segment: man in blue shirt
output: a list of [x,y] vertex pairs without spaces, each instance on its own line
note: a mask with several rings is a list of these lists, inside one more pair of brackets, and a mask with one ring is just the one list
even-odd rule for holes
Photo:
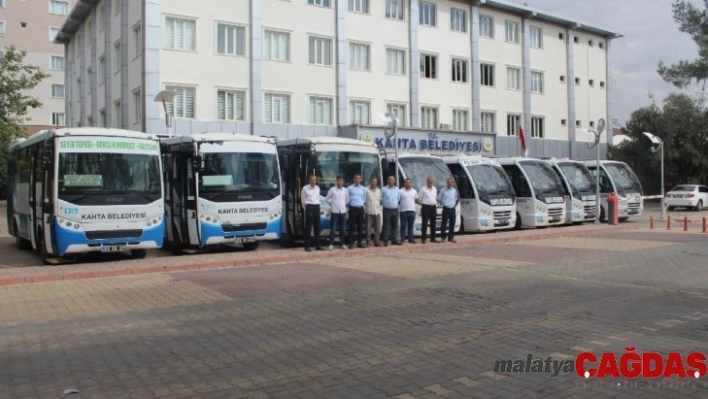
[[[449,177],[446,182],[446,187],[441,190],[438,195],[438,202],[442,204],[442,215],[441,236],[443,243],[447,237],[449,242],[455,243],[454,235],[456,214],[456,207],[459,201],[459,196],[455,187],[454,186],[455,180],[451,177]],[[449,225],[449,231],[446,237],[446,229]]]
[[393,176],[388,176],[388,185],[382,188],[383,204],[383,228],[382,239],[384,246],[388,246],[390,241],[393,241],[394,245],[402,245],[399,237],[398,216],[398,212],[400,200],[400,192],[396,184],[396,178]]
[[361,174],[355,174],[353,179],[354,183],[348,187],[349,195],[349,209],[348,213],[349,223],[349,237],[350,249],[354,249],[354,227],[356,224],[357,232],[357,242],[359,248],[366,248],[363,244],[364,232],[364,208],[366,201],[366,188],[360,184],[362,179]]

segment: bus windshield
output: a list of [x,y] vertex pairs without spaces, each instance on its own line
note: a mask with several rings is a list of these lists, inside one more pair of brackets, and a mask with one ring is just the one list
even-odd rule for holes
[[202,168],[199,178],[199,194],[242,193],[279,192],[280,186],[277,159],[276,154],[269,153],[223,152],[208,152],[202,151]]
[[471,165],[466,167],[471,177],[480,197],[492,195],[507,195],[514,198],[514,192],[510,182],[504,170],[500,167],[492,165],[482,164],[477,165]]
[[137,194],[153,202],[161,198],[161,180],[158,155],[115,153],[71,153],[63,152],[59,154],[58,198],[70,201],[75,201],[92,196],[104,194],[108,195]]
[[539,161],[540,162],[523,162],[521,164],[528,177],[533,188],[537,195],[552,195],[563,196],[564,190],[558,177],[551,167],[548,165]]
[[614,182],[618,189],[631,190],[641,190],[641,185],[638,179],[631,169],[626,164],[620,163],[608,163],[604,165],[611,178]]
[[452,176],[444,160],[436,158],[411,158],[407,157],[405,158],[399,158],[399,163],[407,178],[411,179],[412,187],[419,190],[426,185],[426,181],[429,176],[433,178],[434,184],[439,191],[446,186],[446,180]]
[[362,184],[367,185],[369,179],[373,176],[379,178],[379,186],[381,186],[381,168],[379,155],[375,153],[338,151],[317,152],[317,165],[316,174],[318,178],[318,184],[323,195],[332,187],[336,185],[336,178],[340,175],[344,177],[345,183],[345,187],[353,183],[353,178],[356,173],[362,175]]
[[585,167],[574,163],[564,163],[558,165],[568,182],[577,193],[586,194],[595,192],[596,183],[593,177]]

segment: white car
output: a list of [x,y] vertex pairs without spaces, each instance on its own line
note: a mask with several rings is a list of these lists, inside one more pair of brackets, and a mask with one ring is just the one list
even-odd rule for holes
[[670,192],[666,193],[665,202],[668,207],[668,210],[673,210],[677,207],[681,207],[692,208],[698,211],[701,211],[708,201],[708,187],[703,185],[680,185],[675,187]]

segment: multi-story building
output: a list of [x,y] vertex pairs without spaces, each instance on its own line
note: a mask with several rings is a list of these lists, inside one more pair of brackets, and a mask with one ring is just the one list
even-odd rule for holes
[[280,137],[336,135],[372,140],[390,148],[381,114],[389,112],[399,116],[399,148],[437,152],[464,151],[519,155],[519,127],[526,132],[530,156],[588,156],[588,136],[582,129],[593,129],[599,119],[610,121],[610,43],[617,33],[504,0],[199,0],[79,0],[56,40],[66,45],[67,65],[68,125],[114,126],[162,134],[166,129],[163,106],[154,100],[162,90],[176,95],[167,105],[174,134],[213,131],[230,131]]
[[65,126],[65,95],[64,72],[66,64],[63,45],[54,43],[54,41],[71,9],[72,0],[31,0],[27,1],[11,0],[0,0],[0,56],[4,51],[6,47],[13,46],[18,50],[26,52],[25,63],[41,67],[50,76],[42,81],[37,87],[28,94],[40,100],[42,107],[28,110],[28,120],[26,128],[31,131],[48,126]]

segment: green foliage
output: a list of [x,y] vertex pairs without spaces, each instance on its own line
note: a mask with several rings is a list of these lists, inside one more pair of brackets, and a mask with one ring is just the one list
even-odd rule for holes
[[45,78],[49,76],[38,67],[24,63],[25,54],[12,47],[5,48],[5,54],[0,59],[0,196],[4,196],[6,190],[7,174],[7,161],[8,147],[12,140],[21,135],[22,131],[20,125],[27,120],[25,116],[28,109],[42,107],[40,101],[28,95],[28,91],[32,90]]
[[699,50],[697,59],[693,61],[680,61],[679,63],[671,65],[666,65],[663,61],[659,63],[658,70],[659,75],[666,81],[681,89],[687,87],[694,79],[698,83],[705,82],[708,76],[708,0],[704,0],[704,9],[701,9],[688,0],[676,0],[672,5],[674,20],[678,23],[680,31],[689,34],[693,40],[698,46]]
[[608,157],[627,162],[637,174],[647,193],[660,193],[660,153],[651,153],[651,142],[642,133],[649,132],[658,136],[664,141],[665,185],[667,191],[676,184],[693,183],[708,184],[708,159],[705,155],[708,151],[708,114],[701,107],[698,101],[685,94],[673,93],[665,99],[662,107],[651,105],[634,111],[623,132],[634,140],[633,141],[610,149]]

